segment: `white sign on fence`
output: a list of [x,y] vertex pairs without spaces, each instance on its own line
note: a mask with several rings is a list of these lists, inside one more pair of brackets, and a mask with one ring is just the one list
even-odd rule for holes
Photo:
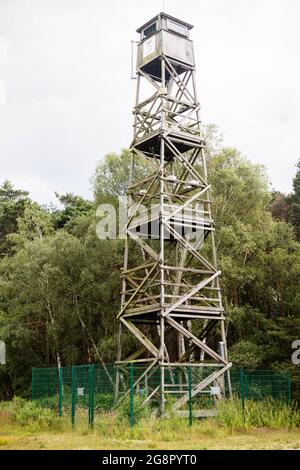
[[210,394],[214,396],[217,396],[221,394],[221,391],[219,386],[211,386],[210,389]]

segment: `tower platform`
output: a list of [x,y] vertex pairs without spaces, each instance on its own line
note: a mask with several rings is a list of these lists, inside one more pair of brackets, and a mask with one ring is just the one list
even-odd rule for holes
[[[149,132],[143,137],[135,139],[131,145],[131,149],[135,148],[146,154],[147,156],[160,159],[161,141],[165,135],[174,144],[178,152],[183,154],[196,148],[205,148],[205,143],[199,135],[194,135],[190,133],[178,132],[173,131],[169,133],[160,129],[153,132]],[[166,144],[164,154],[167,161],[173,160],[176,156],[171,148]]]

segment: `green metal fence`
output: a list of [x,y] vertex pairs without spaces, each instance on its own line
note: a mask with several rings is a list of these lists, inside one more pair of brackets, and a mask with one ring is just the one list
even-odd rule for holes
[[[131,426],[133,426],[137,408],[150,396],[151,405],[153,409],[161,404],[161,385],[162,375],[161,368],[157,365],[148,370],[146,366],[137,364],[129,364],[118,368],[115,364],[80,365],[57,368],[32,368],[32,399],[36,401],[43,406],[51,407],[58,411],[59,416],[68,415],[71,419],[72,425],[75,426],[77,417],[87,416],[90,427],[94,425],[95,414],[103,412],[109,412],[122,404],[128,407],[128,416]],[[260,400],[268,398],[281,401],[287,403],[291,401],[291,382],[289,374],[276,372],[271,370],[249,370],[233,367],[230,371],[230,375],[225,375],[223,383],[218,383],[224,391],[225,396],[229,396],[229,390],[232,389],[232,395],[240,399],[244,408],[246,400]],[[164,370],[163,378],[165,386],[165,402],[171,402],[185,395],[189,397],[184,406],[184,412],[192,425],[193,409],[211,409],[216,403],[216,396],[212,393],[211,386],[204,389],[201,394],[193,398],[192,393],[193,387],[203,380],[212,372],[211,368],[183,366]]]

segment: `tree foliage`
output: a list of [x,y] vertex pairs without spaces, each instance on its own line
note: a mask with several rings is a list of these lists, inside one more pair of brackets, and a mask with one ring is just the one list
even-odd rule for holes
[[295,231],[298,241],[300,241],[300,160],[299,160],[296,166],[297,167],[297,171],[295,176],[293,180],[293,191],[291,195],[289,196],[288,200],[290,207],[290,220],[293,225],[295,229]]
[[[111,362],[116,359],[117,314],[119,307],[119,295],[121,283],[120,270],[123,263],[123,240],[99,240],[96,233],[97,220],[96,209],[99,202],[109,200],[116,203],[118,197],[125,194],[130,170],[130,151],[124,150],[119,154],[109,154],[98,164],[93,180],[95,201],[88,201],[74,194],[57,195],[61,208],[42,207],[30,199],[27,191],[15,189],[7,180],[0,188],[0,336],[7,344],[8,364],[0,370],[0,394],[5,398],[16,392],[28,396],[32,366],[66,365],[74,363]],[[300,191],[300,166],[294,179],[293,192],[289,197],[270,191],[264,169],[250,162],[235,149],[223,147],[216,126],[208,126],[209,173],[212,186],[213,208],[216,224],[216,239],[221,270],[224,302],[228,315],[228,342],[231,358],[236,364],[248,367],[290,367],[291,342],[299,337],[300,299],[299,289],[300,267],[299,223]],[[125,348],[130,352],[135,341],[129,333],[124,339]],[[147,169],[140,160],[137,165],[138,177],[147,176]]]

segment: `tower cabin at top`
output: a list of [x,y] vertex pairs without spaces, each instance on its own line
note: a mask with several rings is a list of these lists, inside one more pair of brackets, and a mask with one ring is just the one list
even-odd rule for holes
[[[194,27],[190,24],[178,19],[164,13],[161,13],[136,30],[140,35],[140,41],[138,45],[137,58],[137,67],[157,81],[161,81],[163,72],[161,66],[161,56],[164,55],[172,60],[172,64],[178,75],[190,69],[194,69],[194,59],[193,44],[189,37],[189,31]],[[168,71],[165,71],[165,79],[168,81],[170,77]]]

